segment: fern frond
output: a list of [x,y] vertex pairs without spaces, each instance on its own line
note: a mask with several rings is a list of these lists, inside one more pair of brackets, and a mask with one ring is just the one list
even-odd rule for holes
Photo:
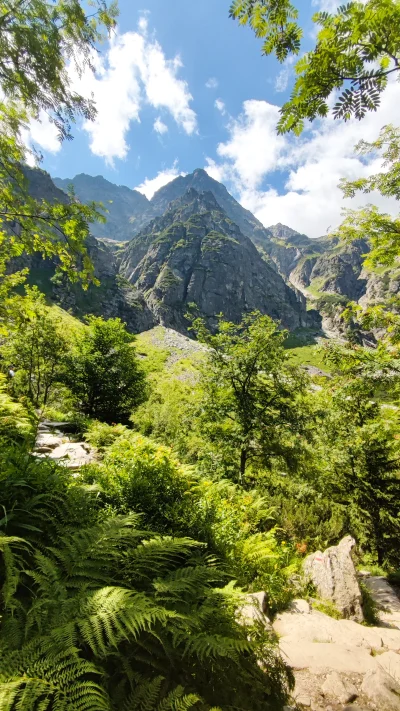
[[123,711],[152,711],[157,708],[157,703],[160,697],[161,688],[164,681],[165,680],[163,676],[156,676],[153,680],[144,679],[139,683],[138,683],[135,689],[126,700],[123,706]]
[[165,625],[173,619],[182,618],[177,612],[171,611],[157,605],[142,593],[136,593],[127,589],[114,587],[108,587],[98,590],[90,595],[87,602],[82,609],[82,616],[76,623],[84,642],[89,646],[93,653],[100,656],[105,654],[110,647],[117,647],[120,641],[124,639],[137,638],[141,632],[148,631],[158,622]]
[[195,694],[185,694],[185,689],[181,686],[177,686],[174,690],[170,691],[168,695],[161,701],[157,708],[157,711],[187,711],[200,701],[201,701],[201,698]]
[[201,661],[207,658],[228,657],[234,660],[238,660],[240,655],[250,651],[252,647],[251,643],[247,639],[241,638],[234,638],[215,634],[202,633],[188,637],[185,641],[185,654],[193,654]]
[[177,599],[186,594],[194,595],[200,598],[202,589],[210,587],[215,582],[221,582],[225,576],[220,570],[214,569],[210,569],[205,566],[195,566],[197,567],[186,566],[178,569],[163,579],[158,579],[152,584],[156,592],[156,597],[161,600],[172,600]]

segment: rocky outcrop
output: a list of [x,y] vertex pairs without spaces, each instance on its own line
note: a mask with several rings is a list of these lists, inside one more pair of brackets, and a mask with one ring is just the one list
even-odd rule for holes
[[370,592],[379,610],[379,616],[383,623],[391,627],[397,627],[400,631],[400,601],[394,590],[384,577],[380,576],[373,576],[369,575],[363,576],[363,582]]
[[279,637],[279,645],[283,658],[294,670],[295,685],[292,704],[297,708],[310,708],[314,711],[361,709],[400,711],[399,682],[397,675],[400,670],[400,630],[384,627],[367,627],[350,620],[332,618],[312,608],[307,601],[296,600],[289,610],[279,614],[273,623],[273,628]]
[[355,545],[355,541],[351,536],[347,536],[336,546],[329,547],[325,552],[318,551],[308,556],[305,560],[303,566],[305,577],[312,582],[318,592],[319,597],[333,602],[336,607],[345,618],[360,622],[364,620],[361,602],[361,593],[351,555],[351,550]]
[[226,215],[210,192],[200,194],[192,188],[187,193],[172,204],[161,218],[156,219],[129,243],[121,259],[120,274],[143,294],[147,305],[157,322],[185,333],[188,323],[185,314],[191,304],[204,316],[211,327],[216,326],[216,315],[222,312],[228,320],[239,322],[244,314],[256,310],[282,322],[285,327],[292,329],[308,323],[305,303],[262,258],[255,246]]
[[80,202],[87,204],[94,201],[102,203],[104,208],[102,212],[106,219],[105,223],[94,222],[91,226],[91,232],[95,237],[104,238],[120,241],[126,241],[135,233],[135,220],[140,220],[149,208],[149,201],[143,194],[126,186],[116,185],[110,182],[100,175],[96,177],[81,173],[70,179],[53,178],[54,184],[66,193],[72,184],[76,196]]
[[70,433],[71,424],[62,422],[54,423],[45,421],[40,424],[33,452],[36,457],[51,459],[70,470],[75,471],[86,465],[96,461],[96,451],[85,442],[76,441]]
[[237,618],[240,623],[246,625],[251,625],[260,621],[265,626],[270,626],[270,621],[267,615],[267,610],[268,606],[266,593],[262,591],[248,594],[244,596],[243,603],[237,610]]

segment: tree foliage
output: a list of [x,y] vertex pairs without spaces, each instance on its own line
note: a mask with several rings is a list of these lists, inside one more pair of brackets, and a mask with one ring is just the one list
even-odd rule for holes
[[34,406],[46,405],[53,386],[62,376],[63,359],[67,351],[67,340],[61,332],[60,325],[47,306],[44,295],[40,293],[37,287],[30,288],[26,286],[25,297],[13,299],[8,321],[8,332],[0,351],[6,362],[16,370],[15,382],[13,382],[14,390],[28,397]]
[[70,65],[79,73],[91,66],[96,44],[102,37],[102,30],[108,32],[115,26],[116,6],[112,5],[108,8],[104,0],[94,0],[88,14],[80,0],[65,0],[49,3],[44,0],[3,0],[0,4],[0,84],[2,91],[0,112],[0,294],[4,294],[14,284],[7,274],[9,260],[24,253],[40,252],[46,257],[55,258],[59,268],[65,270],[71,278],[82,278],[84,283],[93,278],[90,262],[86,254],[85,241],[89,231],[88,223],[101,217],[93,205],[83,206],[72,197],[62,203],[33,198],[23,164],[34,157],[22,139],[30,120],[40,118],[43,114],[58,127],[60,140],[71,137],[71,124],[78,115],[90,120],[96,115],[93,101],[79,95],[73,89],[69,72]]
[[133,343],[133,339],[119,319],[104,320],[100,317],[91,316],[88,320],[88,327],[81,333],[77,335],[74,349],[67,357],[65,363],[65,382],[77,400],[79,409],[86,415],[109,423],[127,421],[134,407],[141,403],[145,397],[145,376],[138,363]]
[[[371,249],[364,262],[367,267],[394,266],[400,254],[400,219],[399,215],[393,217],[381,212],[375,205],[368,205],[363,208],[355,210],[346,210],[343,222],[335,233],[343,241],[350,242],[356,239],[368,239],[371,245]],[[394,197],[396,201],[400,199],[400,129],[389,125],[383,127],[377,140],[371,143],[362,141],[356,145],[355,150],[360,155],[381,155],[383,161],[382,166],[383,170],[367,178],[362,178],[354,180],[341,180],[341,187],[346,197],[353,197],[359,192],[366,194],[377,191],[384,197]]]
[[200,340],[210,347],[207,361],[202,371],[202,386],[204,390],[204,433],[221,448],[225,443],[232,452],[238,451],[238,460],[233,467],[239,478],[243,479],[248,462],[255,457],[266,463],[271,456],[285,455],[285,436],[288,431],[295,432],[301,428],[304,421],[304,414],[299,406],[299,398],[304,390],[304,378],[299,370],[289,365],[283,344],[286,335],[271,318],[256,312],[244,318],[238,326],[220,318],[216,336],[210,333],[201,319],[195,320],[193,326]]
[[[400,43],[400,3],[396,0],[368,0],[364,2],[354,1],[341,5],[335,13],[317,12],[313,17],[313,21],[319,28],[314,49],[304,54],[295,65],[296,79],[290,100],[283,105],[278,126],[278,133],[292,131],[298,136],[304,128],[304,121],[327,116],[329,111],[329,98],[334,91],[339,94],[333,109],[334,118],[348,120],[352,117],[362,119],[368,111],[374,111],[379,107],[381,95],[391,74],[399,77]],[[298,13],[288,0],[235,0],[231,6],[230,14],[244,24],[250,24],[257,37],[265,38],[262,49],[265,54],[275,53],[279,61],[284,61],[289,54],[299,54],[300,48],[301,30],[295,21]]]

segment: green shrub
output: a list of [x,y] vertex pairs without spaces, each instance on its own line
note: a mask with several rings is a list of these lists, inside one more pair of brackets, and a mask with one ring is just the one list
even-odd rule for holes
[[188,538],[163,538],[139,531],[137,515],[116,516],[104,507],[96,492],[78,484],[59,466],[16,451],[1,452],[1,492],[5,514],[0,523],[0,658],[0,695],[2,711],[36,711],[75,711],[80,708],[92,711],[129,708],[133,711],[186,711],[194,706],[202,711],[215,707],[260,711],[283,707],[293,676],[277,654],[266,630],[240,627],[233,613],[240,601],[237,590],[213,558],[206,558],[204,546]]
[[362,582],[360,582],[360,588],[362,596],[362,608],[364,616],[365,623],[372,626],[378,626],[380,623],[379,615],[379,611],[378,607],[367,586]]
[[34,431],[35,417],[24,402],[15,400],[7,391],[7,381],[5,376],[0,373],[0,443],[5,443],[29,441],[34,435]]
[[111,425],[95,420],[88,424],[84,437],[87,442],[101,451],[108,447],[119,437],[123,435],[127,432],[127,427],[121,424]]
[[189,500],[186,496],[190,486],[190,477],[173,456],[169,448],[155,443],[139,434],[127,431],[124,435],[118,437],[106,451],[102,463],[88,468],[84,475],[86,480],[100,484],[105,500],[121,513],[134,512],[142,514],[143,525],[161,532],[176,533],[187,531],[188,510]]
[[342,619],[342,615],[332,601],[328,600],[312,600],[312,608],[329,616],[337,620]]

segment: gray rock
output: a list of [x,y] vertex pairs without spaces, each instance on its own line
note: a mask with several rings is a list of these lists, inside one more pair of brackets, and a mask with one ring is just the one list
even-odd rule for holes
[[172,203],[162,217],[155,219],[131,241],[121,257],[120,272],[144,297],[147,307],[152,313],[156,322],[184,333],[189,324],[185,317],[189,304],[194,304],[212,329],[216,324],[216,315],[222,312],[227,319],[237,323],[245,313],[256,310],[281,321],[289,330],[307,324],[308,320],[304,299],[287,286],[280,275],[264,260],[250,239],[244,235],[221,208],[211,192],[199,193],[192,189]]
[[299,599],[293,599],[289,604],[288,608],[288,612],[299,614],[311,614],[311,609],[310,605],[307,600]]
[[321,598],[332,601],[345,618],[354,620],[359,622],[363,621],[363,616],[361,604],[361,594],[353,561],[351,557],[351,551],[355,544],[355,540],[347,535],[338,545],[328,548],[324,553],[318,551],[308,556],[305,560],[303,566],[305,577],[314,584]]
[[321,688],[322,691],[325,695],[337,698],[340,703],[349,703],[353,701],[357,698],[358,694],[357,688],[352,683],[340,676],[338,672],[332,672],[327,675],[326,679]]
[[267,597],[265,592],[261,591],[262,592],[251,593],[245,596],[243,603],[238,610],[238,618],[241,623],[251,625],[258,621],[262,622],[263,626],[270,626],[270,621],[267,615]]
[[394,679],[400,684],[400,653],[397,653],[391,650],[382,654],[377,657],[377,662],[380,667]]
[[63,443],[62,437],[51,434],[53,433],[40,432],[36,438],[35,449],[40,452],[45,450],[43,449],[53,449],[59,446]]
[[85,443],[81,443],[67,442],[54,449],[49,456],[51,458],[59,461],[59,463],[68,468],[74,470],[95,461],[94,451]]
[[369,671],[365,676],[362,685],[362,690],[372,702],[376,704],[378,708],[383,711],[400,711],[400,684],[386,672],[379,667],[374,670]]

